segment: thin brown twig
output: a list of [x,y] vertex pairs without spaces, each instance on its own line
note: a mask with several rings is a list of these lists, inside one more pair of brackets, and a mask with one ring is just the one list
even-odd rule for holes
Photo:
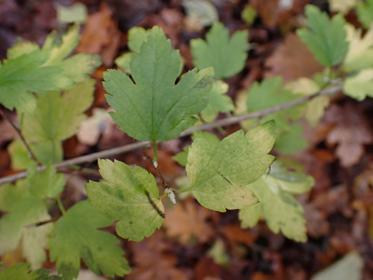
[[20,129],[12,120],[7,114],[7,113],[2,110],[0,110],[0,114],[3,118],[5,120],[10,124],[15,131],[18,136],[28,152],[33,161],[39,165],[42,165],[42,163],[38,160],[36,156],[32,150],[31,147],[23,135],[22,131]]
[[[341,91],[342,88],[341,81],[337,80],[332,83],[332,86],[325,88],[314,94],[302,97],[295,100],[255,112],[229,117],[198,126],[193,127],[183,132],[179,137],[184,137],[192,134],[198,131],[214,129],[214,128],[227,126],[251,119],[258,119],[274,113],[292,108],[304,104],[313,99],[320,96],[331,96]],[[98,152],[82,156],[59,163],[53,166],[59,169],[73,165],[76,165],[88,162],[92,162],[100,158],[107,158],[150,146],[150,141],[142,141]],[[13,175],[0,178],[0,185],[13,182],[23,178],[27,176],[27,172],[21,172]],[[39,166],[38,170],[44,170],[46,166]]]

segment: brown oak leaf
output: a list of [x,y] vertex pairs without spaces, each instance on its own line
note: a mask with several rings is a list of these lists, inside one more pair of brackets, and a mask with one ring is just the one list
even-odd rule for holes
[[322,71],[322,66],[318,63],[310,52],[301,40],[294,34],[290,34],[286,36],[284,41],[275,51],[272,55],[266,62],[266,66],[269,70],[266,72],[266,76],[281,76],[288,81],[297,79],[303,77],[310,77],[316,73]]
[[100,54],[105,65],[110,66],[113,62],[115,55],[116,57],[117,52],[120,42],[120,33],[117,26],[112,18],[112,12],[106,4],[102,4],[99,11],[89,16],[87,20],[86,25],[81,36],[80,42],[77,48],[77,51],[80,52],[96,54]]
[[348,167],[358,163],[364,152],[364,145],[371,144],[373,140],[372,132],[359,108],[350,104],[342,106],[334,106],[329,109],[326,115],[327,122],[333,123],[334,127],[327,137],[327,143],[334,145],[335,144],[337,145],[336,154],[343,166]]
[[186,270],[184,271],[177,267],[177,260],[176,256],[169,253],[169,245],[160,231],[155,233],[155,234],[139,243],[133,243],[131,246],[133,252],[135,265],[132,271],[125,279],[132,280],[186,280],[190,279]]
[[166,213],[165,225],[167,234],[171,237],[177,237],[180,242],[185,244],[189,242],[192,237],[197,239],[200,242],[205,242],[209,240],[213,235],[213,231],[207,220],[211,217],[212,213],[206,209],[197,205],[193,200],[187,200],[183,203],[179,203],[171,209]]

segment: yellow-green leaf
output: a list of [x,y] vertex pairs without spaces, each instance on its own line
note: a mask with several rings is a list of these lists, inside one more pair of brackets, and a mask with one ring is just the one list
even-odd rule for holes
[[273,160],[273,156],[268,154],[272,148],[275,140],[273,133],[274,127],[274,123],[268,123],[251,130],[245,135],[243,131],[239,131],[219,141],[214,135],[206,133],[199,133],[195,134],[193,143],[189,149],[188,154],[188,160],[186,168],[191,185],[190,190],[199,202],[205,207],[214,210],[223,212],[227,209],[238,209],[255,203],[256,199],[251,191],[245,187],[254,181],[264,174]]
[[140,167],[131,167],[119,161],[99,160],[99,171],[103,178],[100,182],[89,182],[86,187],[89,200],[93,206],[112,219],[116,221],[116,231],[121,237],[136,241],[138,241],[150,235],[162,225],[164,217],[164,209],[159,194],[156,182],[154,177],[144,169]]

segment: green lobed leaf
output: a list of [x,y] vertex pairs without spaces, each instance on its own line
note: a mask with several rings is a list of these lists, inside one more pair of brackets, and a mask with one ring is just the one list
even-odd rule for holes
[[117,222],[116,225],[116,232],[122,237],[130,240],[139,241],[151,234],[162,225],[164,217],[164,208],[160,199],[156,182],[154,177],[144,169],[140,167],[131,167],[119,161],[99,160],[99,169],[103,179],[99,182],[89,182],[86,187],[89,200],[92,204],[95,207]]
[[364,260],[360,254],[356,251],[352,251],[344,256],[339,260],[334,263],[328,267],[317,273],[310,280],[359,280],[364,279],[363,274],[364,276]]
[[345,79],[343,87],[344,93],[349,96],[356,99],[361,101],[367,97],[373,97],[373,68],[369,68],[361,71],[357,74],[354,76]]
[[132,58],[134,53],[139,53],[144,42],[146,42],[148,38],[149,30],[147,30],[141,27],[134,27],[129,30],[128,35],[128,47],[130,51],[124,53],[115,60],[116,65],[117,65],[128,73],[130,73],[130,66]]
[[[324,114],[326,109],[330,102],[330,97],[326,96],[319,96],[307,102],[304,106],[304,110],[303,114],[306,120],[314,127],[320,120]],[[301,78],[286,84],[286,88],[299,95],[304,96],[308,96],[316,93],[320,91],[321,87],[316,81],[308,78]]]
[[234,106],[231,98],[225,94],[228,92],[228,84],[227,84],[220,80],[218,80],[213,83],[211,88],[208,93],[209,97],[207,106],[201,113],[203,120],[208,122],[212,121],[216,118],[219,113],[226,113],[234,110]]
[[278,135],[276,140],[275,149],[286,155],[290,155],[295,154],[307,148],[308,144],[307,140],[305,139],[303,127],[299,123],[296,122],[292,123],[286,123]]
[[29,102],[34,97],[29,93],[34,92],[43,92],[53,90],[60,87],[59,82],[60,79],[59,74],[61,70],[59,67],[52,65],[48,66],[44,66],[46,59],[46,54],[39,51],[33,51],[33,52],[19,56],[14,59],[7,60],[2,64],[0,64],[0,103],[10,109],[20,106]]
[[373,28],[369,29],[367,33],[362,37],[362,30],[355,29],[352,25],[346,25],[346,31],[348,35],[348,39],[350,46],[349,50],[345,59],[343,66],[346,71],[351,72],[373,67]]
[[357,5],[357,9],[356,9],[358,17],[360,21],[366,28],[370,28],[373,22],[373,0],[362,0],[364,1],[360,1]]
[[[29,226],[24,229],[23,236],[21,242],[21,248],[23,257],[31,264],[31,269],[38,269],[42,267],[44,262],[47,260],[46,250],[48,247],[49,234],[50,234],[53,228],[53,223],[47,223],[47,224],[35,226]],[[42,221],[47,221],[51,219],[50,215],[45,215]]]
[[[295,121],[301,118],[304,110],[300,107],[296,107],[291,109],[286,110],[271,114],[262,119],[261,122],[265,122],[270,120],[274,120],[276,124],[276,149],[286,154],[293,154],[305,148],[306,147],[306,143],[302,134],[302,128]],[[261,82],[257,82],[253,84],[248,93],[246,101],[247,112],[253,112],[269,108],[286,103],[290,102],[299,96],[285,87],[282,78],[278,77],[274,77],[266,79]]]
[[33,95],[30,93],[43,93],[51,91],[66,89],[81,81],[87,79],[89,74],[100,64],[99,59],[96,55],[79,54],[71,56],[72,52],[78,43],[79,39],[79,26],[73,26],[60,40],[54,32],[48,36],[43,47],[39,48],[34,44],[27,42],[23,42],[8,50],[8,59],[3,62],[0,66],[0,103],[11,109],[15,107],[21,108],[33,100]]
[[327,67],[331,67],[341,63],[344,59],[347,53],[349,47],[346,36],[345,26],[345,22],[342,15],[337,15],[330,19],[327,14],[322,12],[315,6],[311,5],[306,5],[306,27],[300,29],[297,33],[300,38],[307,46],[321,64]]
[[14,185],[5,185],[0,188],[0,210],[6,213],[0,220],[0,255],[15,249],[18,245],[22,238],[27,232],[27,226],[48,219],[48,215],[46,205],[42,199],[31,194],[29,187],[23,180]]
[[305,221],[302,208],[292,194],[299,194],[307,191],[313,186],[313,178],[302,174],[288,171],[276,161],[271,167],[269,174],[264,175],[259,179],[248,186],[249,190],[253,192],[258,199],[258,203],[244,208],[240,209],[239,216],[243,227],[252,227],[257,224],[260,218],[264,218],[272,231],[276,233],[282,232],[288,238],[298,241],[306,242],[306,230]]
[[123,255],[123,251],[121,248],[119,239],[113,235],[100,229],[111,225],[112,220],[102,214],[90,205],[88,201],[84,201],[76,204],[66,212],[66,214],[59,219],[55,226],[50,238],[49,246],[51,259],[56,262],[58,272],[62,275],[65,280],[75,279],[79,272],[80,268],[80,258],[93,271],[98,274],[103,274],[110,277],[121,276],[128,273],[130,269],[126,260]]
[[261,110],[292,101],[294,99],[298,97],[295,94],[288,90],[284,86],[283,79],[280,77],[274,77],[272,78],[268,78],[260,82],[256,82],[250,87],[247,98],[246,103],[247,108],[248,112],[252,112]]
[[0,280],[38,280],[35,274],[30,272],[29,269],[28,264],[24,263],[19,263],[7,268],[0,266]]
[[37,51],[39,50],[39,46],[35,43],[23,40],[20,40],[10,48],[7,51],[7,60],[11,60],[19,57],[25,54],[29,54],[35,51]]
[[23,257],[30,263],[33,269],[40,268],[46,259],[46,252],[48,236],[52,228],[52,224],[48,223],[44,225],[33,225],[39,222],[44,222],[51,219],[47,211],[46,198],[55,198],[63,189],[65,182],[63,174],[57,174],[55,168],[51,167],[46,167],[48,169],[38,172],[34,168],[28,171],[29,174],[26,179],[17,183],[17,185],[10,185],[0,188],[0,210],[7,212],[0,220],[0,254],[6,253],[15,249],[19,246],[22,252]]
[[[62,141],[74,135],[79,127],[80,123],[85,119],[84,111],[88,109],[93,102],[94,80],[87,80],[78,84],[71,89],[61,94],[57,92],[52,92],[47,95],[38,95],[36,98],[36,103],[35,107],[21,114],[21,130],[23,134],[39,161],[45,164],[55,163],[61,161],[63,156],[62,147]],[[28,153],[19,141],[12,142],[9,149],[12,159],[13,166],[16,168],[28,168],[31,159],[28,160]]]
[[86,21],[87,17],[87,9],[85,5],[81,3],[76,3],[74,4],[66,7],[62,5],[56,4],[57,18],[59,23],[83,23]]
[[28,182],[30,186],[30,192],[35,196],[41,198],[55,198],[62,192],[66,182],[65,178],[63,174],[57,173],[56,168],[52,166],[47,166],[45,170],[41,171],[37,171],[36,168],[29,170],[27,178]]
[[238,209],[255,203],[256,199],[253,194],[246,186],[256,180],[265,173],[267,169],[273,160],[273,156],[268,154],[272,148],[275,140],[273,133],[274,128],[274,124],[271,122],[260,126],[251,130],[245,135],[243,131],[239,131],[227,137],[220,141],[213,135],[206,133],[195,133],[194,140],[188,152],[188,160],[186,168],[188,177],[191,183],[190,191],[203,206],[210,209],[223,212],[227,209]]
[[238,73],[244,68],[247,56],[247,52],[249,48],[248,37],[248,31],[236,31],[230,38],[228,29],[220,22],[215,22],[206,37],[206,41],[199,39],[192,40],[191,45],[193,57],[193,61],[196,66],[201,69],[208,67],[214,67],[215,77],[219,79],[224,78],[228,78]]
[[194,115],[200,113],[206,106],[208,99],[207,93],[211,83],[211,71],[207,70],[198,71],[193,70],[181,76],[179,81],[175,84],[181,72],[182,66],[182,60],[179,53],[173,49],[170,42],[159,27],[153,27],[148,33],[148,39],[143,44],[139,53],[135,53],[131,62],[131,77],[121,71],[111,70],[104,73],[104,87],[108,93],[106,97],[109,104],[115,111],[112,115],[114,120],[125,133],[138,140],[162,141],[174,138],[197,121]]
[[187,165],[188,151],[189,153],[189,146],[186,147],[180,152],[174,156],[173,157],[174,160],[179,164],[184,167]]

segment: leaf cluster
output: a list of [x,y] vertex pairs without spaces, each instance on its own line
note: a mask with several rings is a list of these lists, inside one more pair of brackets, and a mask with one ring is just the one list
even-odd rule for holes
[[[254,227],[262,218],[274,233],[281,233],[295,241],[305,241],[307,237],[303,209],[294,196],[309,191],[313,184],[312,178],[285,166],[270,153],[276,148],[278,157],[305,149],[300,122],[304,118],[315,126],[329,103],[327,96],[318,96],[304,105],[272,113],[259,120],[244,124],[243,128],[221,139],[212,133],[202,132],[193,134],[191,145],[174,159],[185,166],[188,187],[177,189],[159,184],[156,177],[143,168],[116,161],[99,159],[98,164],[101,180],[88,182],[85,187],[88,198],[65,210],[61,198],[66,182],[66,176],[58,172],[53,164],[63,161],[63,141],[74,135],[93,101],[94,81],[88,78],[99,63],[98,57],[85,54],[72,54],[79,40],[79,27],[74,26],[61,38],[51,33],[42,47],[29,42],[22,42],[9,49],[7,59],[0,64],[0,103],[8,108],[17,110],[20,130],[38,161],[32,160],[22,140],[15,140],[9,148],[14,169],[28,169],[27,179],[0,188],[0,210],[5,213],[0,220],[0,254],[4,254],[19,247],[33,270],[40,268],[47,259],[46,248],[62,279],[75,279],[79,273],[81,260],[95,273],[112,277],[125,275],[131,271],[119,238],[139,241],[149,236],[162,226],[167,209],[164,198],[175,193],[192,195],[202,206],[215,211],[239,210],[239,217],[243,227]],[[128,51],[116,60],[119,69],[106,71],[103,76],[107,102],[113,110],[111,116],[122,131],[137,140],[147,140],[153,144],[155,168],[157,143],[176,138],[184,131],[199,122],[213,121],[222,113],[232,113],[236,109],[229,95],[229,87],[225,80],[241,72],[245,66],[250,43],[247,30],[231,33],[222,23],[215,22],[204,39],[195,39],[190,42],[195,68],[185,72],[182,58],[159,26],[147,30],[137,26],[129,31]],[[243,111],[252,112],[283,106],[299,98],[313,95],[329,85],[333,79],[348,76],[343,82],[345,94],[360,100],[373,95],[373,34],[371,29],[365,33],[347,24],[341,14],[331,17],[310,4],[306,9],[305,26],[297,31],[298,35],[326,70],[312,77],[286,83],[279,77],[268,78],[254,84],[244,92]],[[6,269],[0,269],[0,277],[31,279],[53,279],[44,271],[30,272],[27,265],[22,264]],[[358,14],[364,24],[370,20],[361,10]],[[116,236],[104,229],[115,225]],[[56,204],[60,211],[60,215],[54,215]],[[362,4],[368,9],[371,1]]]

